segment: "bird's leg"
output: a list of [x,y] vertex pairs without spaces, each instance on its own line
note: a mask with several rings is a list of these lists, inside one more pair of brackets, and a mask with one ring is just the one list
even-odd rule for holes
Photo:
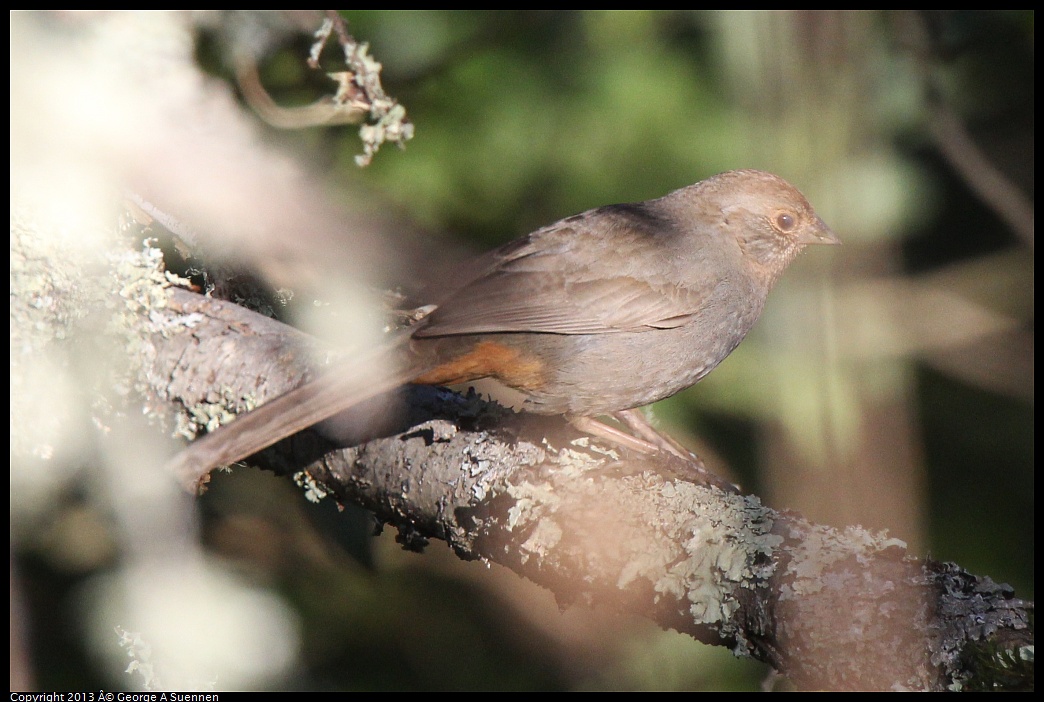
[[687,461],[697,461],[702,468],[702,461],[673,438],[661,432],[653,426],[641,410],[637,409],[627,409],[613,413],[614,417],[627,426],[646,441],[656,446],[661,450],[667,451]]
[[587,434],[604,439],[619,446],[630,449],[643,454],[651,455],[660,451],[662,447],[634,436],[615,427],[611,426],[591,417],[581,416],[569,416],[568,421],[578,430]]
[[639,409],[629,409],[615,412],[613,416],[643,438],[633,436],[621,430],[589,417],[570,417],[569,421],[580,431],[599,437],[616,444],[648,455],[663,452],[670,454],[684,462],[692,471],[698,474],[703,483],[715,486],[729,493],[740,494],[741,490],[738,486],[710,471],[699,457],[685,448],[673,438],[661,432],[654,427]]

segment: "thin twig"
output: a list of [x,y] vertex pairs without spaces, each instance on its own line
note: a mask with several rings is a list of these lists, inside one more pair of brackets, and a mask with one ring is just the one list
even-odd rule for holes
[[936,61],[928,31],[923,18],[917,10],[896,12],[895,23],[897,33],[915,61],[925,87],[931,133],[944,158],[979,197],[1004,220],[1028,247],[1034,248],[1034,209],[1032,204],[1019,189],[994,166],[980,147],[975,143],[966,127],[953,110],[943,104],[939,96],[941,92],[937,77],[933,69]]

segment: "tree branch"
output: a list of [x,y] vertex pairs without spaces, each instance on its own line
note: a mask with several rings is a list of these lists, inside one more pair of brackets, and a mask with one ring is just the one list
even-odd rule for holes
[[[314,493],[366,506],[383,522],[396,526],[406,547],[421,549],[431,538],[446,540],[461,558],[495,561],[552,590],[560,601],[605,604],[641,614],[660,624],[768,663],[806,689],[944,689],[964,684],[980,674],[967,668],[971,650],[1006,641],[998,650],[1011,650],[1032,640],[1028,611],[1033,606],[1014,597],[1011,589],[947,564],[911,557],[901,541],[853,527],[840,531],[766,508],[755,496],[731,495],[697,483],[682,460],[669,456],[617,456],[613,451],[590,446],[564,421],[507,412],[472,395],[464,397],[437,389],[414,387],[392,401],[402,412],[379,412],[386,399],[355,410],[318,429],[302,433],[255,457],[254,464],[294,476]],[[166,313],[193,321],[188,333],[154,335],[148,378],[157,397],[188,409],[193,417],[210,417],[232,397],[231,412],[295,386],[310,374],[310,341],[303,334],[239,307],[175,289]]]

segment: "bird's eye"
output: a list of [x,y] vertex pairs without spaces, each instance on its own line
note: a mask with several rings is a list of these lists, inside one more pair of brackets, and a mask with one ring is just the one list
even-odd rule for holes
[[795,216],[788,212],[784,211],[776,214],[774,220],[775,227],[781,232],[786,233],[794,229],[797,221]]

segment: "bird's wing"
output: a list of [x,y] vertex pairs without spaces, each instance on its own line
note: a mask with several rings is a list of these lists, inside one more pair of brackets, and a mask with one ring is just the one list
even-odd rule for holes
[[[582,215],[545,228],[493,252],[484,258],[484,269],[439,305],[416,336],[429,336],[505,332],[538,332],[564,334],[607,333],[682,326],[704,306],[717,281],[685,281],[684,286],[665,278],[639,274],[642,269],[618,264],[620,256],[628,257],[630,244],[647,251],[649,232],[635,231],[633,237],[613,236],[613,250],[607,249],[606,237],[591,228],[589,216]],[[618,262],[606,264],[606,256],[613,256]]]

